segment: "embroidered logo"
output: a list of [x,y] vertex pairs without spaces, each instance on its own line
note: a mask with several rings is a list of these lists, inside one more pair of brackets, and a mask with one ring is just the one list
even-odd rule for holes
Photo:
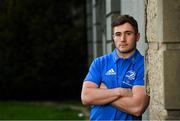
[[130,80],[134,80],[136,75],[136,72],[132,70],[131,70],[126,73],[126,77]]
[[111,69],[107,71],[105,75],[116,75],[116,73],[111,67]]

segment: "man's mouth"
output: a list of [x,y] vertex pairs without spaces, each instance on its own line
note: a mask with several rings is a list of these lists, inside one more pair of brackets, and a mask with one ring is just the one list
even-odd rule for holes
[[120,47],[126,47],[128,45],[126,44],[120,44]]

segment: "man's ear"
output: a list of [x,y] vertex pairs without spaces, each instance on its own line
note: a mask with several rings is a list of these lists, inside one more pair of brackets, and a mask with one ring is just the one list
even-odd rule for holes
[[136,36],[136,41],[139,41],[140,37],[140,33],[137,33]]

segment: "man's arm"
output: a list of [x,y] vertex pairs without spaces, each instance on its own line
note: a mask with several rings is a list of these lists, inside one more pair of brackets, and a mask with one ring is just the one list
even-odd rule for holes
[[126,92],[127,94],[127,90],[125,90],[121,88],[108,89],[102,88],[104,87],[99,88],[97,84],[94,83],[89,81],[85,81],[84,83],[83,81],[83,85],[81,95],[81,99],[83,104],[86,105],[102,105],[110,103],[115,100],[119,98],[121,96],[123,96]]
[[129,113],[133,115],[138,116],[142,115],[148,106],[149,104],[150,97],[146,94],[145,89],[145,87],[143,86],[134,86],[132,90],[132,96],[121,97],[111,103],[114,106],[118,108],[122,111]]

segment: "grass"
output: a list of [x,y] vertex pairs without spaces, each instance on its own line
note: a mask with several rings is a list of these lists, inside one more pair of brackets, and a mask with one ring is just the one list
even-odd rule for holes
[[77,103],[59,103],[44,103],[38,102],[40,103],[34,102],[0,102],[0,120],[82,120],[86,119],[85,113],[83,112],[84,108],[81,104]]

